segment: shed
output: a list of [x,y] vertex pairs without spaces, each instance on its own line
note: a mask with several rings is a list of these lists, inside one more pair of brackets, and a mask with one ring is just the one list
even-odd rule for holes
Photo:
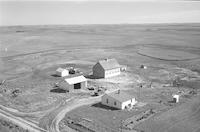
[[173,97],[173,101],[174,103],[178,103],[179,101],[180,95],[176,94],[172,95]]
[[133,96],[122,91],[119,90],[111,93],[104,94],[101,99],[101,103],[104,105],[112,107],[119,109],[122,109],[129,108],[136,104],[137,102],[134,96]]
[[70,91],[76,89],[82,89],[87,87],[87,79],[82,75],[71,75],[67,77],[63,80],[65,81],[60,82],[59,85],[60,88]]
[[147,66],[143,65],[141,65],[140,68],[143,69],[147,69]]
[[116,59],[112,58],[114,59],[106,59],[98,61],[93,67],[93,76],[95,77],[102,78],[106,78],[116,76],[120,74],[120,70],[121,66],[119,64]]
[[56,71],[56,75],[62,77],[64,77],[69,75],[69,71],[65,69],[61,68],[58,68]]

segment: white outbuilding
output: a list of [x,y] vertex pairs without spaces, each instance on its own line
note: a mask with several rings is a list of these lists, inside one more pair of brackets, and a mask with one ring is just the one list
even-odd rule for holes
[[119,90],[111,93],[104,94],[101,99],[101,103],[104,105],[111,107],[113,107],[119,109],[126,109],[130,108],[136,104],[137,102],[135,98],[134,96],[133,98],[133,96],[122,91]]
[[120,75],[120,70],[121,66],[119,64],[116,59],[103,59],[105,60],[101,60],[96,63],[93,67],[93,76],[99,78],[106,78],[115,76]]
[[173,97],[173,101],[176,103],[180,102],[179,101],[180,95],[176,94],[172,95]]
[[67,78],[63,79],[65,80],[59,83],[59,87],[62,89],[64,89],[68,91],[72,91],[78,89],[82,89],[87,87],[87,80],[84,76],[79,74],[74,74],[76,75],[72,75],[65,77]]
[[56,75],[62,77],[68,76],[69,75],[69,71],[67,69],[59,68],[56,70]]

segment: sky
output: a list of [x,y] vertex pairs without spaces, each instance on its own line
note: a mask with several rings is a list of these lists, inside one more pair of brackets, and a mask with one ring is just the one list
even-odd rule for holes
[[132,24],[155,23],[200,23],[200,1],[186,0],[182,0],[177,1],[173,0],[108,0],[56,0],[34,0],[0,0],[0,26],[25,25],[56,25],[63,24],[61,25],[74,24]]

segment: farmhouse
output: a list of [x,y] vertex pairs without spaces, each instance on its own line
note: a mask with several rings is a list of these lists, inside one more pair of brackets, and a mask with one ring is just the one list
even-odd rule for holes
[[68,91],[70,91],[76,89],[82,89],[86,87],[87,87],[87,80],[84,76],[79,74],[80,75],[75,74],[77,75],[71,75],[65,78],[64,81],[63,81],[59,83],[59,87]]
[[69,75],[69,71],[65,69],[61,68],[58,68],[56,71],[56,75],[62,77],[64,77]]
[[93,68],[93,76],[95,77],[102,78],[106,78],[116,76],[120,74],[120,66],[116,59],[103,59],[105,60],[101,60],[94,65]]
[[130,108],[137,103],[136,99],[133,96],[126,93],[122,91],[119,90],[108,94],[103,95],[101,99],[101,103],[104,105],[112,107],[119,109],[123,109]]

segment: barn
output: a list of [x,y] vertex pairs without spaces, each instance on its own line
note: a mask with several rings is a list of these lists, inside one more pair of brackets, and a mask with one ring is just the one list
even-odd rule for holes
[[107,106],[119,109],[126,109],[130,108],[136,104],[137,102],[135,98],[134,96],[133,98],[133,96],[126,93],[122,91],[118,90],[119,91],[115,91],[111,93],[107,93],[102,96],[101,101],[102,104]]
[[87,80],[83,75],[79,75],[75,74],[77,75],[71,75],[65,78],[64,81],[63,81],[59,83],[59,87],[68,91],[70,91],[78,89],[82,89],[87,87]]
[[101,60],[96,63],[93,67],[93,76],[99,78],[106,78],[116,76],[120,74],[120,70],[121,66],[119,64],[116,59],[103,59],[105,60]]
[[58,68],[56,71],[56,75],[62,77],[64,77],[69,75],[69,71],[65,69],[61,68]]

